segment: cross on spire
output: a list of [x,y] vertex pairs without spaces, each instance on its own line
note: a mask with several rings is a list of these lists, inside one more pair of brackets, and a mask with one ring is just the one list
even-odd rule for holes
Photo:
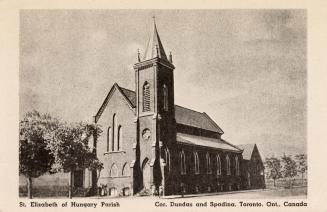
[[148,60],[157,57],[163,59],[168,60],[162,44],[157,30],[155,19],[157,17],[153,16],[153,30],[146,48],[144,56],[144,60]]
[[137,52],[138,62],[140,62],[141,61],[140,56],[140,52],[138,47]]

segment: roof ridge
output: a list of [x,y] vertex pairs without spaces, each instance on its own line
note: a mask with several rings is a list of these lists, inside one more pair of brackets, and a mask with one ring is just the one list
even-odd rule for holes
[[185,109],[190,110],[194,112],[198,112],[197,113],[203,114],[203,112],[197,111],[193,109],[187,108],[183,106],[177,105],[176,104],[174,105]]
[[122,87],[117,84],[120,88],[128,91],[133,92],[135,93],[136,92],[132,90],[124,87]]
[[[243,151],[228,142],[220,138],[215,138],[198,135],[193,135],[193,134],[177,132],[177,142],[184,142],[180,140],[178,140],[178,136],[182,137],[185,136],[201,139],[204,139],[205,141],[209,141],[216,145],[223,144],[228,146],[233,149],[232,151],[242,152]],[[212,145],[211,147],[206,145],[205,144],[206,143],[201,142],[202,144],[197,143],[197,144],[186,138],[181,138],[190,141],[192,144],[189,145],[198,145],[202,146],[204,145],[207,147],[212,148]],[[227,148],[221,147],[216,147],[218,146],[214,147],[213,148],[225,149]]]
[[208,118],[212,125],[213,123],[214,127],[218,128],[222,133],[223,135],[224,132],[223,131],[213,119],[205,112],[202,113]]
[[200,112],[193,109],[187,108],[183,106],[178,105],[174,105],[179,107],[185,109],[189,111],[194,112],[204,117],[204,118],[208,120],[210,125],[217,130],[218,130],[219,133],[223,134],[224,132],[212,118],[211,120],[211,118],[208,114],[204,112]]
[[221,138],[219,139],[226,143],[241,151],[243,151],[243,149],[241,149],[236,145],[232,144],[229,142],[228,142],[225,140]]
[[237,145],[238,147],[251,146],[249,145],[253,146],[257,144],[255,143],[245,143],[247,144],[241,144]]
[[[124,92],[125,91],[121,91],[125,88],[119,86],[116,82],[115,86],[116,84],[118,87],[118,91],[119,89],[122,95],[123,95],[130,105],[132,107],[133,107],[133,103],[131,101]],[[129,89],[124,89],[127,90]]]

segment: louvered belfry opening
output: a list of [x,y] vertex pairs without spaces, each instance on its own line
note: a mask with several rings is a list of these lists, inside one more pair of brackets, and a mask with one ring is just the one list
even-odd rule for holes
[[148,83],[149,82],[145,82],[143,86],[143,112],[151,111],[150,110],[150,87]]

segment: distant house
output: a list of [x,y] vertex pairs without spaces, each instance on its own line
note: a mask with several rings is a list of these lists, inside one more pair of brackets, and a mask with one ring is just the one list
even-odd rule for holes
[[252,189],[265,188],[264,167],[264,165],[258,149],[256,144],[245,144],[243,145],[239,145],[238,147],[243,150],[242,156],[243,158],[241,164],[242,162],[242,180],[243,188],[250,189]]

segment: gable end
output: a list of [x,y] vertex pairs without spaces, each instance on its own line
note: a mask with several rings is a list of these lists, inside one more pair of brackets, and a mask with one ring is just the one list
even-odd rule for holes
[[130,99],[129,99],[121,89],[119,85],[116,83],[115,83],[110,90],[101,106],[94,118],[95,124],[98,121],[101,115],[105,109],[115,90],[115,89],[119,91],[123,96],[125,100],[128,104],[129,108],[134,112],[134,106]]

